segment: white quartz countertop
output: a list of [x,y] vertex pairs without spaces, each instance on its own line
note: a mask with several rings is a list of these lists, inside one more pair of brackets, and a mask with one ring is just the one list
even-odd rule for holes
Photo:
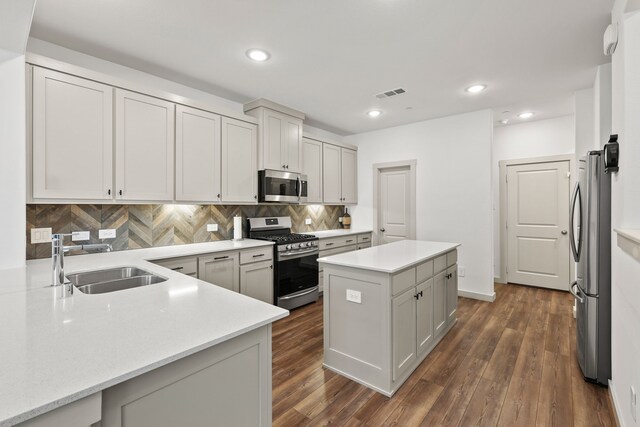
[[326,230],[311,232],[305,232],[300,234],[307,234],[316,236],[320,239],[332,237],[346,236],[351,235],[367,233],[371,233],[373,231],[370,229],[336,229],[334,230]]
[[427,241],[407,240],[400,241],[359,250],[321,258],[318,259],[318,262],[329,265],[335,265],[381,272],[388,273],[395,273],[413,265],[445,253],[457,248],[461,244],[457,243]]
[[76,290],[71,298],[55,299],[53,288],[49,286],[51,274],[51,259],[29,261],[24,269],[0,270],[0,395],[0,426],[10,426],[74,401],[287,316],[288,311],[173,271],[149,262],[153,260],[266,246],[273,243],[246,239],[238,242],[227,241],[65,257],[65,269],[67,273],[121,266],[135,266],[168,278],[166,282],[111,293],[88,295]]

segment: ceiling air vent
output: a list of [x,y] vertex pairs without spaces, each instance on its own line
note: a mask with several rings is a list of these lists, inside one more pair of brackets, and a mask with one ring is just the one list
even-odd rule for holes
[[406,92],[403,88],[397,88],[397,89],[386,91],[375,95],[376,98],[381,99],[391,97],[402,94]]

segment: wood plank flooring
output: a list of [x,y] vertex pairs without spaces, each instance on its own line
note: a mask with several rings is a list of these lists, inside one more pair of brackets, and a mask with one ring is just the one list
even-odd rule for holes
[[616,426],[607,389],[584,381],[575,356],[575,322],[572,316],[572,298],[568,293],[515,285],[496,285],[497,300],[490,303],[459,297],[458,322],[391,399],[321,367],[323,348],[322,301],[293,311],[290,316],[275,323],[273,328],[273,426],[477,426]]

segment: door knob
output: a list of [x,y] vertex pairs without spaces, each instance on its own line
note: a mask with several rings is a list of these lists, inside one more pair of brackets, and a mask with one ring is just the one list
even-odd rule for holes
[[381,232],[385,232],[386,231],[385,228],[381,228],[380,230]]
[[562,230],[561,233],[562,235],[566,235],[567,234],[567,230]]

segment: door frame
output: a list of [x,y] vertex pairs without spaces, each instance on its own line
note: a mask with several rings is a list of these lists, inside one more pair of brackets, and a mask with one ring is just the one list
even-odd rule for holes
[[[499,199],[500,207],[499,230],[500,252],[500,276],[494,279],[495,283],[508,284],[507,266],[508,240],[507,226],[508,214],[507,210],[508,202],[506,182],[508,166],[514,166],[532,164],[549,163],[563,161],[569,161],[570,181],[569,195],[575,186],[576,173],[575,175],[575,154],[565,154],[563,155],[558,155],[530,158],[503,160],[499,160]],[[575,267],[571,268],[571,255],[569,252],[570,268],[570,282],[575,281]]]
[[372,240],[374,245],[380,244],[380,239],[379,226],[380,222],[378,208],[379,181],[382,170],[396,168],[408,167],[410,176],[409,180],[411,200],[410,199],[409,238],[415,240],[416,238],[416,173],[417,159],[398,161],[391,162],[377,163],[372,165],[373,171],[373,228],[372,232],[373,236]]

